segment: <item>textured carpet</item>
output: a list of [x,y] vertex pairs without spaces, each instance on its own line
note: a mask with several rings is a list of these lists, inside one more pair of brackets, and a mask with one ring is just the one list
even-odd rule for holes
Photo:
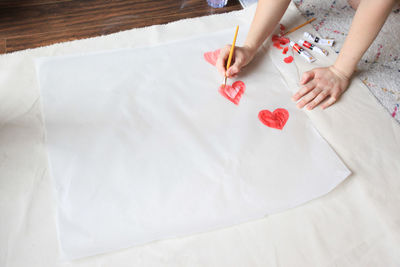
[[[388,111],[393,118],[400,122],[400,34],[400,4],[396,4],[384,26],[376,39],[364,55],[358,66],[358,71],[356,75],[364,82],[373,94]],[[346,0],[325,1],[315,0],[294,0],[294,2],[302,14],[306,17],[313,17],[318,18],[314,21],[313,25],[322,37],[336,39],[334,50],[339,53],[351,24],[355,11],[351,8]]]

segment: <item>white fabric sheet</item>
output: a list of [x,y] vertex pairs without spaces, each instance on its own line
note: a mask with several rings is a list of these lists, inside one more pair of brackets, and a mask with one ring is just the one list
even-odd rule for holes
[[[66,258],[71,259],[96,254],[164,238],[175,237],[232,225],[294,207],[328,192],[349,175],[349,171],[314,128],[307,117],[290,99],[290,92],[265,51],[260,51],[253,67],[241,76],[247,87],[238,107],[217,93],[221,78],[212,66],[204,60],[203,53],[214,49],[232,37],[233,28],[211,35],[154,47],[122,50],[79,56],[40,59],[38,68],[51,170],[57,192],[59,237]],[[283,130],[269,128],[258,121],[258,112],[264,109],[272,110],[283,107],[289,111],[289,118]]]
[[[187,20],[141,29],[136,29],[106,36],[71,42],[0,56],[0,266],[13,267],[67,267],[182,266],[292,266],[389,267],[400,266],[400,178],[400,127],[377,102],[362,82],[355,78],[349,89],[335,105],[324,111],[317,109],[306,114],[324,138],[352,171],[352,175],[330,193],[298,207],[254,221],[210,232],[179,238],[169,239],[69,262],[61,261],[55,222],[56,206],[52,192],[54,186],[48,170],[47,151],[44,144],[44,128],[34,63],[36,57],[78,54],[122,48],[142,47],[232,28],[250,22],[256,7],[244,10],[225,14]],[[312,67],[295,54],[295,65],[277,65],[290,90],[294,91],[298,88],[297,81],[298,75]],[[288,28],[295,27],[305,21],[292,3],[281,22]],[[335,60],[336,56],[333,51],[328,58],[319,57],[313,65],[329,65]],[[271,55],[276,63],[281,63],[283,58],[280,50],[273,50]],[[302,34],[302,30],[289,35],[297,41]],[[309,25],[303,30],[318,35]]]

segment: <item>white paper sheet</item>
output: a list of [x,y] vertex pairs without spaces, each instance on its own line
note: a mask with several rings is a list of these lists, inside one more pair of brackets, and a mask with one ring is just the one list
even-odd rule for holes
[[[151,241],[196,233],[236,224],[290,208],[327,193],[348,176],[350,172],[312,126],[308,118],[290,100],[291,94],[265,51],[261,51],[255,62],[239,78],[246,83],[246,91],[237,107],[218,93],[218,86],[222,79],[213,67],[203,59],[203,53],[217,48],[222,44],[230,42],[234,29],[181,42],[146,48],[121,50],[81,56],[40,59],[37,64],[45,120],[49,162],[55,184],[58,208],[57,219],[60,244],[65,257],[71,259],[102,253]],[[272,110],[285,107],[291,116],[282,131],[266,127],[257,119],[258,112],[264,109]]]

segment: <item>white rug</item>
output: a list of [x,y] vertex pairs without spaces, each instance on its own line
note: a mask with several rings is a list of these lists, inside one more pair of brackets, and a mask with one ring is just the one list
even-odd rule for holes
[[[379,35],[364,55],[358,66],[358,72],[357,76],[367,85],[370,90],[379,101],[398,122],[400,122],[400,33],[400,3],[394,8]],[[305,17],[309,18],[313,17],[317,18],[313,25],[315,29],[321,36],[335,39],[336,43],[334,49],[338,53],[344,41],[351,24],[355,12],[348,3],[347,0],[333,0],[328,1],[312,0],[293,0],[300,11]]]

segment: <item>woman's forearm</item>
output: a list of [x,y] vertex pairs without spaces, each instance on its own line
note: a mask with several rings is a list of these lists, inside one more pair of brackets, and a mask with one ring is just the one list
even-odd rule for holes
[[361,0],[353,20],[350,30],[342,48],[334,65],[334,67],[344,75],[350,77],[353,73],[359,61],[365,52],[374,40],[385,22],[395,2],[394,0]]
[[244,45],[250,49],[255,52],[261,45],[265,40],[273,31],[285,12],[291,0],[259,0],[257,6],[256,12],[254,17]]

